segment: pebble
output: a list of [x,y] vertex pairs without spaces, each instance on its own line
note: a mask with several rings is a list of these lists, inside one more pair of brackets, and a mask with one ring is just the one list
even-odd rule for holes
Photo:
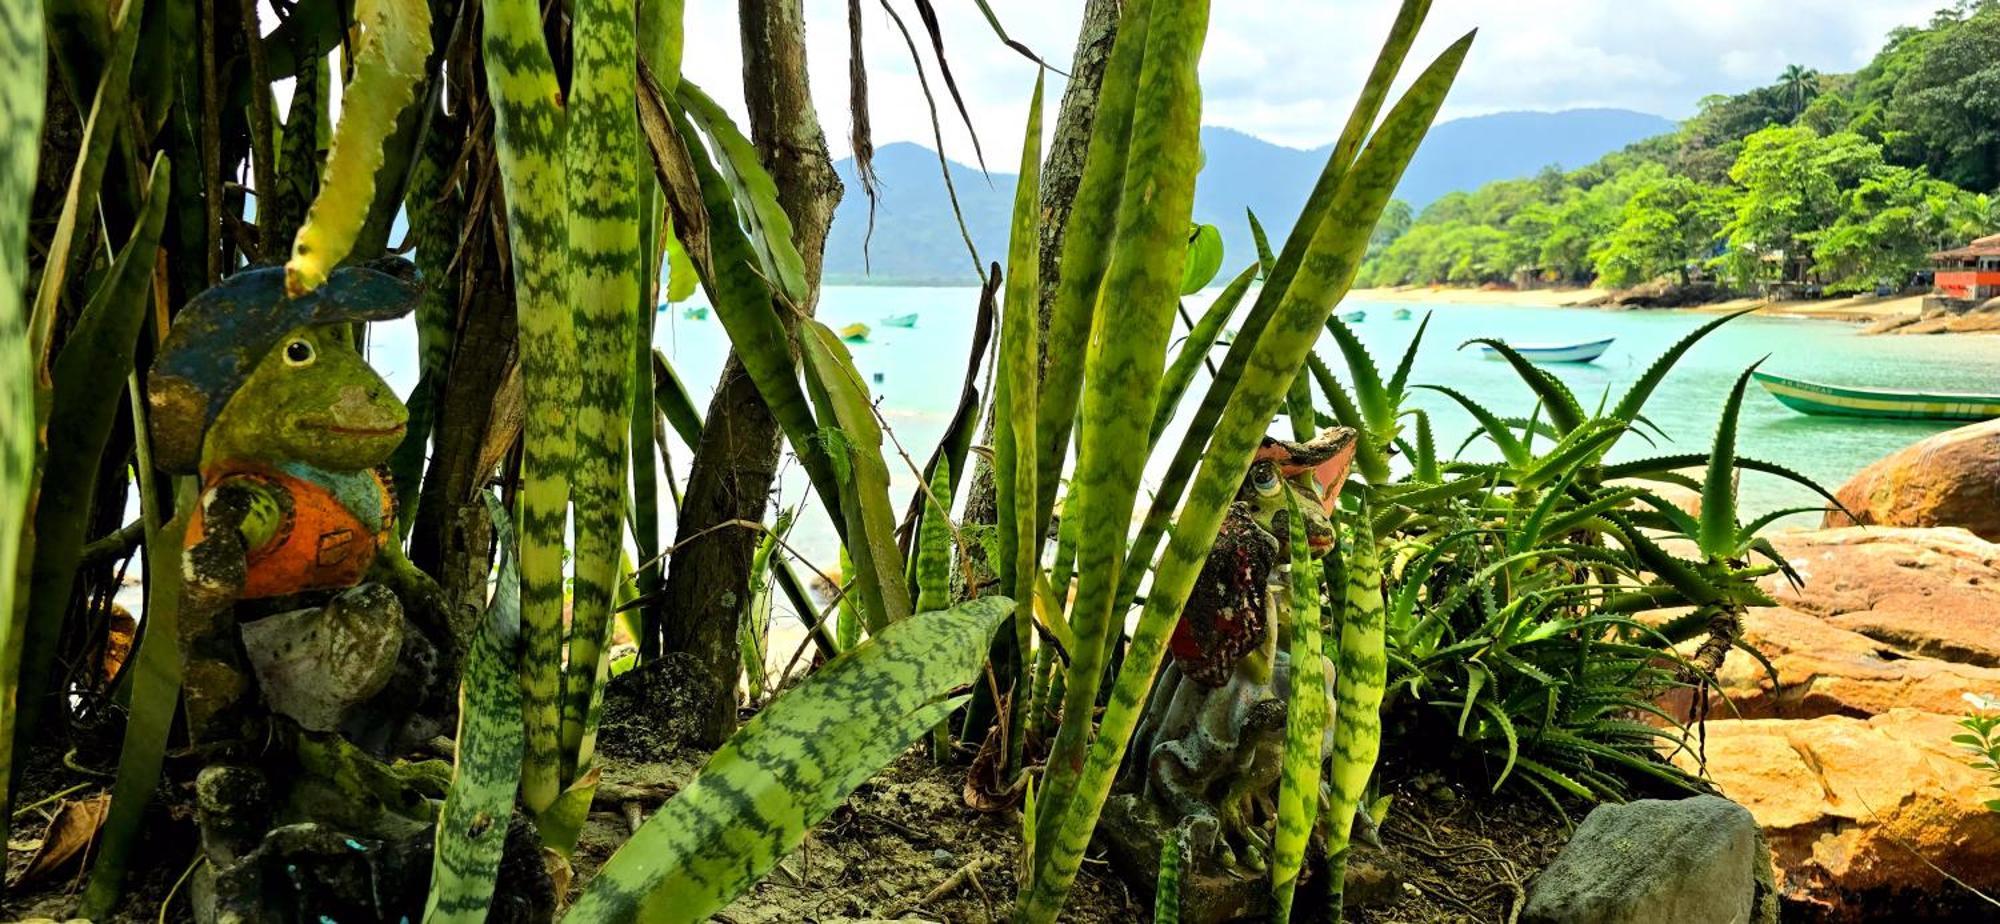
[[940,848],[934,850],[931,855],[931,860],[934,866],[943,869],[953,868],[956,864],[955,856],[949,851]]

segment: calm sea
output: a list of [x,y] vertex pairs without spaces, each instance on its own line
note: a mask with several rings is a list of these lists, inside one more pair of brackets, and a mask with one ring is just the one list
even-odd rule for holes
[[[1613,459],[1707,450],[1730,385],[1746,366],[1766,356],[1765,371],[1834,383],[1961,391],[2000,391],[2000,337],[1865,337],[1851,324],[1817,320],[1745,317],[1718,329],[1683,357],[1646,406],[1646,414],[1671,440],[1651,445],[1633,435],[1623,439]],[[1393,367],[1428,310],[1432,320],[1415,363],[1412,382],[1449,385],[1478,399],[1498,413],[1527,415],[1535,399],[1505,363],[1484,359],[1477,348],[1458,349],[1470,337],[1496,336],[1519,342],[1560,342],[1617,338],[1610,350],[1595,364],[1548,367],[1588,404],[1607,394],[1613,403],[1662,350],[1713,316],[1677,311],[1612,312],[1565,308],[1397,305],[1348,302],[1342,311],[1365,310],[1368,318],[1354,327],[1383,367]],[[929,455],[953,411],[962,382],[978,293],[972,288],[831,287],[822,294],[817,315],[836,328],[858,321],[873,328],[867,342],[851,349],[898,441],[919,464]],[[1833,489],[1868,462],[1949,425],[1805,417],[1783,408],[1753,385],[1745,403],[1740,432],[1741,453],[1793,467]],[[723,361],[728,341],[718,320],[685,318],[683,304],[659,313],[656,341],[704,408]],[[789,463],[781,474],[777,503],[809,507],[794,540],[813,566],[832,567],[837,547],[801,469]],[[383,326],[371,343],[371,358],[401,393],[414,386],[414,336],[407,323]],[[1740,490],[1751,513],[1813,503],[1812,493],[1771,476],[1746,472]],[[1473,426],[1470,416],[1440,394],[1419,391],[1410,403],[1431,413],[1441,453],[1456,448]],[[892,498],[900,511],[916,481],[891,446]],[[884,327],[882,318],[916,313],[915,328]],[[671,467],[684,479],[690,453],[677,444]],[[1319,350],[1344,378],[1346,370],[1329,340]],[[1207,381],[1200,375],[1183,407],[1191,409]],[[1214,292],[1188,299],[1190,311],[1198,314]],[[1393,320],[1396,307],[1411,307],[1416,320]],[[1467,457],[1491,457],[1476,444]],[[1178,427],[1163,444],[1177,443]]]

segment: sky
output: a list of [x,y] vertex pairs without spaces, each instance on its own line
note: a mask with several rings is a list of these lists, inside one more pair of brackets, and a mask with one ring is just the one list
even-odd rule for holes
[[[1786,64],[1798,63],[1825,72],[1849,72],[1866,63],[1893,27],[1922,24],[1945,0],[1437,0],[1405,72],[1412,74],[1468,29],[1480,32],[1441,118],[1447,119],[1500,111],[1616,107],[1685,119],[1708,94],[1738,92],[1773,81]],[[1398,4],[1390,0],[1215,0],[1202,62],[1204,124],[1232,127],[1281,144],[1304,148],[1327,143],[1337,134]],[[973,0],[934,0],[951,68],[965,99],[989,166],[1012,171],[1036,66],[999,42]],[[879,0],[862,0],[873,142],[916,141],[933,148],[932,128],[908,48]],[[837,159],[849,153],[847,4],[838,0],[806,0],[809,73],[830,146]],[[734,2],[698,0],[687,5],[684,73],[741,117],[742,73]],[[1067,69],[1083,0],[988,0],[1010,34],[1058,67]],[[912,31],[944,121],[944,144],[955,160],[973,162],[972,146],[949,103],[912,0],[889,0]],[[1063,81],[1051,73],[1048,125]]]

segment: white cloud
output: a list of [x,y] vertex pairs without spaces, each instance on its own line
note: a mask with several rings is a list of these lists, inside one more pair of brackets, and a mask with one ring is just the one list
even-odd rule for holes
[[[1925,22],[1942,0],[1437,0],[1405,72],[1413,73],[1466,30],[1480,32],[1445,112],[1446,118],[1505,110],[1613,106],[1685,118],[1702,96],[1769,83],[1786,64],[1798,63],[1832,73],[1864,65],[1892,27]],[[1302,148],[1324,143],[1336,135],[1394,13],[1393,0],[1216,0],[1203,61],[1205,123],[1232,127]],[[992,167],[1004,170],[1014,161],[1035,66],[997,41],[976,4],[967,0],[935,0],[950,62]],[[931,142],[932,130],[906,45],[877,0],[862,2],[874,140]],[[839,0],[806,0],[811,81],[834,156],[847,153],[847,5]],[[740,114],[742,77],[735,4],[711,0],[688,4],[685,73]],[[991,5],[1011,34],[1062,68],[1068,63],[1083,0],[992,0]],[[956,160],[971,162],[973,152],[931,57],[927,36],[909,0],[890,0],[913,33],[937,102],[946,145]],[[1052,114],[1063,81],[1052,74],[1047,93]]]

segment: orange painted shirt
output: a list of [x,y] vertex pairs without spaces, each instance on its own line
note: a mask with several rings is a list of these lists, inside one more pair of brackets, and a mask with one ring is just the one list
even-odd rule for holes
[[[395,519],[393,493],[378,471],[347,475],[319,472],[303,466],[265,466],[229,464],[205,476],[205,493],[225,481],[247,481],[276,502],[281,514],[279,526],[268,540],[248,552],[245,583],[239,598],[252,599],[350,587],[360,583],[375,559],[376,553],[391,541]],[[201,540],[206,530],[200,513],[191,519],[187,540],[190,546]]]

